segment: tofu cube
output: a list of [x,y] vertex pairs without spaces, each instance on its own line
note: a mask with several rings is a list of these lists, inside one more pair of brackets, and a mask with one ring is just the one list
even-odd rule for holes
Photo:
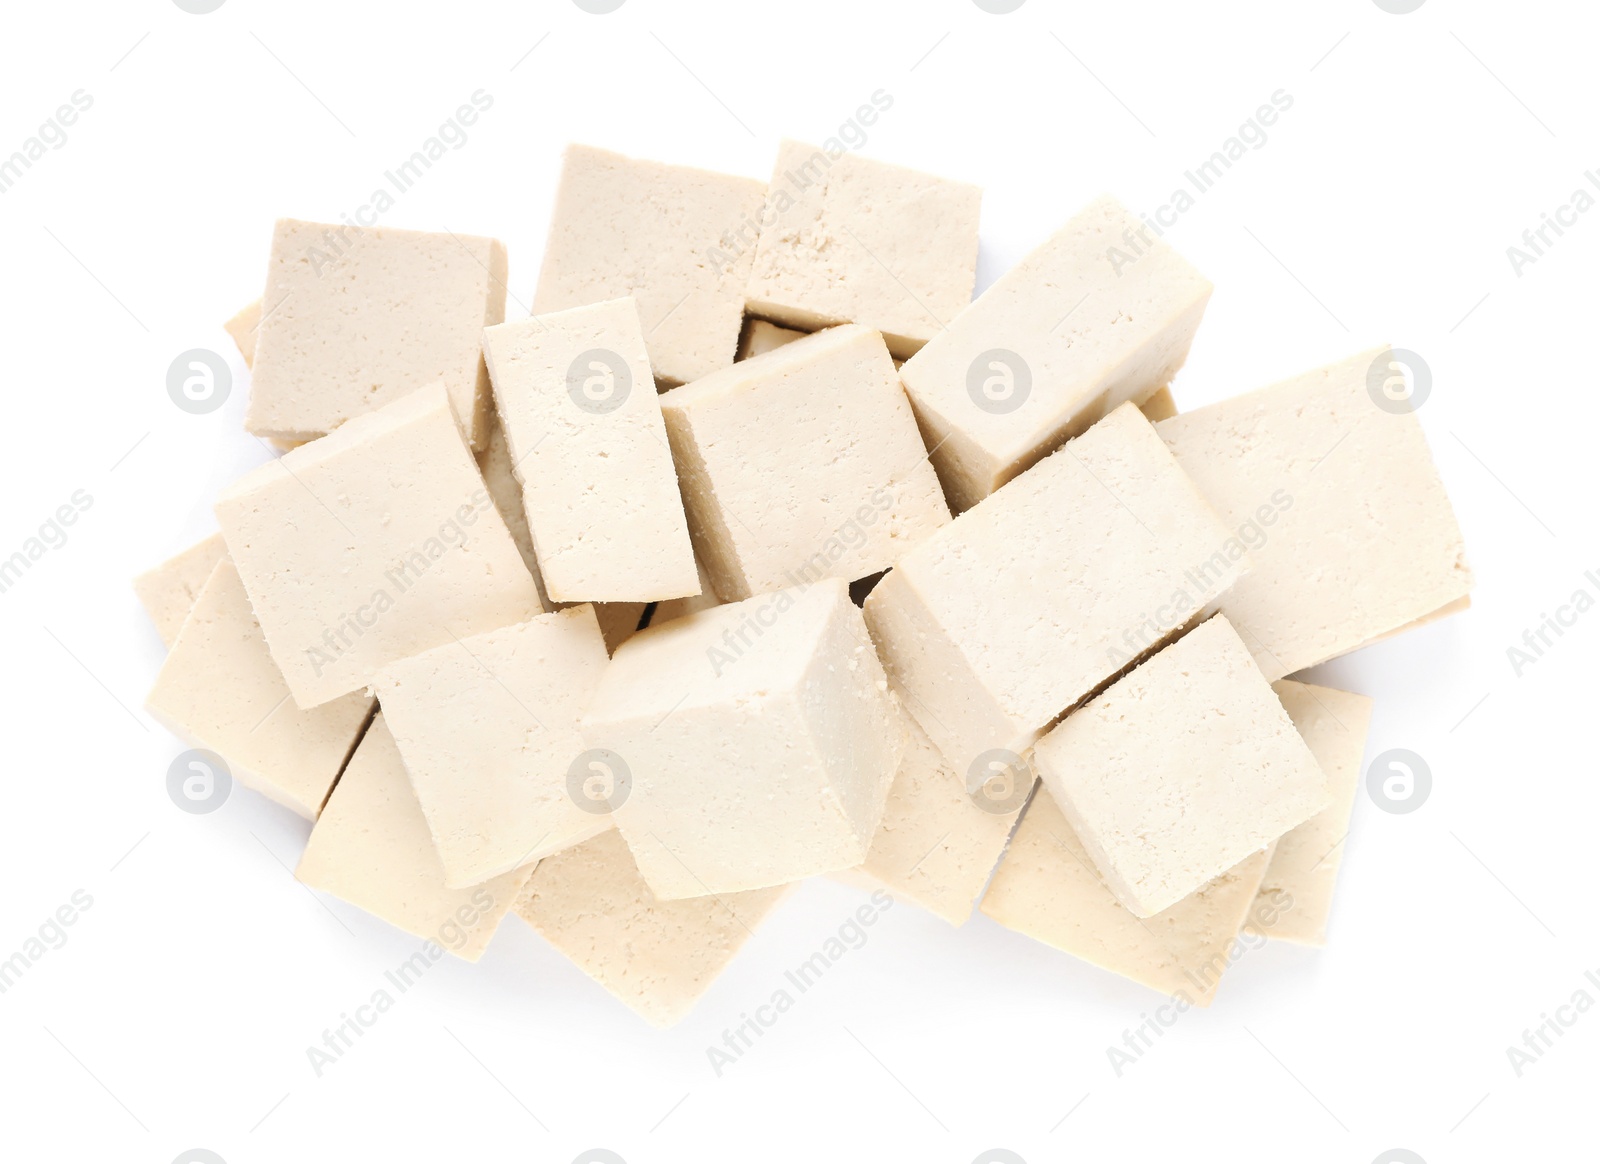
[[469,886],[532,863],[613,827],[609,815],[592,812],[569,792],[569,768],[584,751],[578,722],[609,659],[592,607],[583,605],[454,642],[384,667],[373,684],[435,842],[447,887]]
[[903,366],[901,374],[953,509],[964,511],[1124,402],[1139,404],[1169,383],[1184,361],[1212,290],[1210,283],[1113,198],[1097,200],[999,279]]
[[443,384],[460,418],[468,441],[477,449],[487,440],[490,398],[480,347],[481,329],[504,320],[507,265],[505,249],[498,240],[465,235],[331,225],[284,219],[276,223],[256,343],[246,430],[259,436],[290,442],[308,441],[428,385]]
[[535,869],[515,909],[524,920],[597,983],[656,1027],[669,1027],[685,1017],[789,890],[779,887],[669,901],[658,900],[640,875],[624,840],[612,830],[547,859]]
[[949,522],[949,513],[881,336],[866,327],[845,326],[812,335],[665,394],[662,403],[697,552],[723,601],[734,601],[827,577],[853,580],[886,568],[916,543]]
[[975,788],[987,770],[977,761],[995,748],[1020,754],[1060,715],[1138,657],[1160,645],[1231,584],[1248,563],[1243,553],[1230,554],[1229,535],[1135,407],[1128,404],[912,549],[865,598],[865,615],[893,686],[950,765]]
[[893,355],[904,358],[916,352],[970,303],[975,282],[981,189],[847,152],[834,156],[815,146],[785,139],[780,145],[746,296],[746,310],[784,325],[807,330],[853,322],[881,331]]
[[156,628],[164,644],[170,648],[202,589],[219,563],[226,557],[226,542],[218,532],[192,546],[160,565],[135,578],[133,585],[136,594]]
[[528,866],[469,888],[449,889],[423,813],[394,741],[381,714],[374,718],[313,829],[294,875],[302,883],[342,899],[408,933],[427,939],[469,962],[477,962],[505,915],[512,909],[533,869]]
[[1149,659],[1065,719],[1038,742],[1033,756],[1040,775],[1118,901],[1144,919],[1167,909],[1330,805],[1325,776],[1226,617],[1216,616]]
[[215,508],[230,553],[295,702],[307,709],[367,686],[383,666],[470,635],[525,621],[542,611],[537,589],[489,496],[459,430],[443,386],[420,390],[254,470],[221,494]]
[[263,794],[305,818],[315,820],[369,717],[374,702],[364,694],[352,693],[305,711],[296,706],[270,653],[236,569],[226,557],[217,564],[201,590],[156,679],[145,705],[152,715],[190,745],[217,753],[227,761],[231,774],[242,785]]
[[482,336],[500,422],[505,432],[546,590],[555,601],[648,601],[692,596],[698,587],[686,518],[634,300],[625,298],[487,328]]
[[1465,607],[1472,584],[1462,535],[1415,413],[1380,408],[1372,389],[1392,377],[1391,349],[1381,347],[1281,383],[1162,421],[1157,431],[1226,523],[1251,543],[1255,570],[1217,604],[1244,637],[1268,679],[1276,679],[1343,654],[1444,611]]
[[617,649],[581,727],[588,748],[607,750],[629,791],[612,800],[616,822],[645,880],[659,899],[672,900],[775,886],[860,864],[883,815],[885,800],[905,744],[898,713],[857,608],[849,601],[846,584],[836,579],[714,608],[641,632]]
[[765,184],[755,180],[632,158],[582,145],[567,147],[533,307],[534,314],[545,314],[629,296],[636,298],[648,343],[650,368],[665,385],[689,382],[733,363],[743,315],[744,295],[754,254],[753,248],[740,248],[735,237],[758,219],[765,194]]

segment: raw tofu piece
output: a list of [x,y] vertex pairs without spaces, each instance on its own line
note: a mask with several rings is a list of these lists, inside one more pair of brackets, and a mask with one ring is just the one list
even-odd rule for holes
[[696,556],[696,566],[701,586],[701,594],[691,597],[658,603],[649,624],[653,626],[721,605],[708,572]]
[[1223,973],[1243,952],[1238,935],[1243,926],[1270,922],[1277,912],[1270,899],[1256,897],[1268,860],[1267,852],[1253,854],[1193,894],[1145,920],[1123,908],[1096,872],[1086,850],[1046,788],[1038,788],[983,899],[981,911],[1001,924],[1076,957],[1192,1005],[1209,1006]]
[[588,812],[569,795],[568,770],[585,749],[577,726],[609,657],[591,606],[583,605],[454,642],[384,667],[373,684],[438,851],[447,886],[471,886],[582,842],[611,827],[610,815]]
[[746,299],[746,310],[790,327],[811,330],[844,323],[858,323],[882,332],[893,356],[910,357],[970,303],[975,282],[981,193],[978,187],[847,153],[833,158],[817,147],[791,140],[782,141],[770,186],[769,211],[763,218]]
[[246,366],[253,368],[257,334],[262,314],[262,300],[258,299],[239,311],[223,325],[240,352]]
[[715,608],[642,631],[616,651],[581,727],[586,745],[614,753],[631,774],[630,790],[613,814],[646,882],[659,899],[670,900],[769,887],[860,864],[876,831],[905,740],[898,713],[864,626],[840,579]]
[[1139,404],[1169,383],[1184,362],[1213,287],[1115,199],[1100,198],[998,280],[907,363],[901,372],[950,503],[957,513],[973,505],[1124,402]]
[[171,647],[201,590],[219,562],[226,558],[226,545],[221,533],[212,535],[135,579],[133,585],[137,596],[154,624],[164,644]]
[[730,602],[831,576],[851,580],[885,569],[916,543],[951,520],[881,336],[864,327],[846,326],[817,333],[667,393],[661,400],[697,552],[722,599]]
[[497,408],[523,494],[535,550],[547,593],[556,601],[649,601],[689,596],[697,591],[693,554],[676,475],[634,300],[625,298],[487,328],[482,336]]
[[532,313],[550,313],[627,296],[637,299],[655,376],[668,386],[690,381],[732,364],[743,317],[744,294],[754,255],[753,247],[741,249],[735,236],[759,218],[765,194],[765,184],[755,180],[632,158],[576,143],[567,148]]
[[742,361],[767,352],[804,337],[807,332],[782,327],[764,320],[751,318],[746,320],[735,359]]
[[1149,659],[1064,720],[1036,744],[1036,768],[1114,895],[1138,917],[1148,917],[1168,908],[1329,806],[1326,778],[1227,618],[1218,615]]
[[1163,387],[1140,405],[1141,413],[1153,424],[1178,415],[1177,406],[1169,388]]
[[[983,793],[968,793],[965,774],[953,771],[911,716],[904,716],[909,742],[891,789],[884,815],[861,870],[900,898],[919,904],[955,926],[963,924],[999,860],[1028,793],[1028,787],[1010,787],[984,808]],[[1025,782],[1030,788],[1034,780],[1030,772]]]
[[1473,583],[1460,530],[1415,414],[1384,411],[1369,394],[1369,376],[1390,371],[1388,347],[1362,353],[1330,366],[1162,422],[1157,430],[1201,491],[1230,525],[1251,536],[1256,569],[1217,604],[1236,626],[1269,679],[1276,679],[1343,654],[1465,599]]
[[480,348],[482,328],[504,320],[507,262],[504,246],[497,240],[466,235],[328,225],[283,218],[275,227],[264,303],[273,305],[260,320],[246,421],[248,432],[289,442],[310,440],[427,385],[444,384],[470,444],[480,449],[488,437],[490,394]]
[[534,872],[515,909],[537,932],[601,986],[656,1027],[666,1028],[685,1017],[786,893],[787,886],[659,902],[643,880],[622,837],[612,830],[543,861]]
[[1317,946],[1325,945],[1327,924],[1353,807],[1359,788],[1372,704],[1366,696],[1283,679],[1272,686],[1325,775],[1332,802],[1327,809],[1287,833],[1276,846],[1260,892],[1264,901],[1282,904],[1281,912],[1263,930],[1271,937]]
[[276,661],[298,705],[309,708],[367,686],[384,665],[473,634],[525,621],[543,610],[534,584],[461,438],[445,389],[435,385],[351,421],[338,431],[255,469],[222,493],[215,507],[223,534]]
[[308,819],[315,820],[371,712],[373,701],[362,693],[352,693],[306,711],[296,706],[273,659],[234,565],[225,558],[215,566],[178,635],[146,701],[147,710],[174,733],[195,747],[207,749],[225,758],[234,779]]
[[1136,409],[1128,404],[906,554],[865,599],[865,614],[891,680],[906,705],[957,773],[969,773],[981,754],[996,747],[1020,754],[1064,711],[1180,628],[1238,577],[1247,559],[1229,553],[1227,532]]
[[448,889],[429,829],[390,731],[381,713],[374,718],[313,829],[294,876],[312,888],[328,892],[406,932],[430,940],[471,963],[478,960],[505,915],[514,905],[533,869],[528,866],[469,888]]

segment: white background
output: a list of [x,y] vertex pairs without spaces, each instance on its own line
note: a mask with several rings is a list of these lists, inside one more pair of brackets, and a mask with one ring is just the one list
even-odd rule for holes
[[[79,488],[94,498],[69,538],[0,598],[8,758],[0,833],[0,959],[81,888],[94,905],[0,1002],[0,1154],[9,1159],[167,1162],[194,1145],[248,1161],[568,1160],[594,1145],[645,1161],[970,1160],[999,1145],[1027,1159],[1368,1161],[1399,1145],[1433,1163],[1521,1159],[1591,1123],[1600,1011],[1590,1012],[1519,1079],[1505,1051],[1600,969],[1594,854],[1597,612],[1517,678],[1505,650],[1600,568],[1593,503],[1595,282],[1600,214],[1587,215],[1519,278],[1505,251],[1600,166],[1588,6],[1435,1],[1395,16],[1367,1],[1051,4],[990,16],[967,0],[813,0],[797,5],[629,0],[612,16],[587,15],[567,0],[410,4],[235,0],[202,17],[160,0],[7,5],[0,71],[0,155],[8,155],[79,88],[94,106],[0,201],[6,424],[0,551],[7,556]],[[1279,88],[1294,106],[1168,236],[1218,287],[1176,395],[1183,408],[1247,390],[1386,340],[1422,353],[1435,379],[1421,416],[1464,528],[1479,582],[1471,612],[1320,668],[1314,678],[1377,698],[1369,753],[1406,746],[1432,765],[1432,799],[1408,817],[1358,803],[1328,949],[1269,946],[1231,971],[1212,1010],[1191,1014],[1119,1079],[1105,1054],[1160,998],[978,918],[961,930],[899,905],[721,1079],[704,1052],[845,921],[861,895],[820,881],[792,896],[681,1027],[657,1034],[511,918],[479,966],[442,962],[320,1080],[305,1054],[418,943],[289,878],[308,826],[245,792],[212,816],[183,815],[166,796],[163,774],[181,746],[140,711],[163,651],[128,587],[131,576],[211,531],[217,489],[269,454],[240,428],[246,380],[219,322],[259,293],[271,220],[348,213],[478,88],[495,105],[385,220],[393,225],[497,235],[509,244],[514,300],[531,298],[562,145],[569,140],[765,178],[780,134],[821,140],[881,87],[895,99],[862,152],[984,185],[982,286],[1102,190],[1151,211]],[[198,418],[173,407],[163,381],[174,355],[197,345],[228,353],[241,380],[222,411]]]

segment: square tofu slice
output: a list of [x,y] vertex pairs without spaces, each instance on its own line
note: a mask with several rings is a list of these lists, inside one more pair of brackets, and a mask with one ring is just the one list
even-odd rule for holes
[[786,893],[787,886],[670,901],[658,901],[643,880],[623,839],[613,830],[542,861],[532,875],[516,908],[518,913],[553,946],[609,992],[656,1027],[669,1027],[685,1017]]
[[197,597],[217,565],[226,557],[226,543],[218,532],[190,547],[166,562],[137,577],[133,583],[136,594],[154,624],[164,644],[170,647],[177,636]]
[[528,866],[469,888],[449,889],[427,824],[392,736],[380,713],[373,720],[310,835],[294,876],[304,884],[332,894],[411,934],[427,939],[470,962],[477,962],[504,916],[512,909],[532,870]]
[[569,769],[585,751],[577,726],[609,657],[591,606],[583,605],[449,644],[385,667],[373,684],[427,821],[449,886],[470,886],[557,852],[612,827],[607,806],[581,802],[569,787]]
[[1042,779],[1069,820],[1106,884],[1135,915],[1146,918],[1171,906],[1330,805],[1325,776],[1229,622],[1218,615],[1149,659],[1067,718],[1038,742],[1034,758]]
[[981,910],[1000,924],[1088,962],[1173,997],[1179,1004],[1209,1006],[1223,972],[1243,953],[1238,937],[1241,928],[1258,920],[1262,906],[1253,904],[1270,856],[1265,852],[1254,854],[1174,905],[1148,918],[1139,918],[1122,906],[1098,876],[1086,850],[1046,788],[1037,791],[983,899]]
[[957,512],[968,508],[1123,402],[1140,403],[1169,383],[1184,361],[1212,290],[1211,284],[1117,201],[1108,197],[1096,201],[996,282],[905,364],[901,373],[948,497]]
[[240,352],[246,367],[253,367],[257,335],[262,313],[262,301],[258,299],[240,310],[223,325]]
[[634,300],[625,298],[487,328],[483,338],[498,413],[524,495],[524,503],[545,588],[554,601],[649,601],[690,596],[698,587],[683,504]]
[[1034,782],[1031,770],[1020,764],[1005,773],[1005,781],[969,794],[964,774],[953,770],[911,716],[904,716],[909,743],[891,788],[884,815],[861,870],[903,899],[919,904],[957,927],[965,922],[998,860]]
[[1229,554],[1227,532],[1137,410],[1128,404],[903,556],[866,599],[865,614],[889,675],[909,710],[958,773],[972,773],[985,752],[998,748],[1020,754],[1057,717],[1136,658],[1178,630],[1235,579],[1246,564],[1243,554]]
[[1261,927],[1269,936],[1316,946],[1323,946],[1345,840],[1360,781],[1373,701],[1362,695],[1282,679],[1272,687],[1327,778],[1332,804],[1325,810],[1285,834],[1276,845],[1261,891],[1264,904],[1276,904],[1279,910],[1272,924]]
[[1178,460],[1229,525],[1250,536],[1255,570],[1217,604],[1247,641],[1264,673],[1273,680],[1348,652],[1466,599],[1472,583],[1461,532],[1414,412],[1392,412],[1374,402],[1392,373],[1390,348],[1380,348],[1301,376],[1164,421],[1157,429]]
[[481,329],[504,320],[507,264],[504,246],[497,240],[466,235],[330,225],[285,219],[276,224],[256,346],[245,428],[256,435],[291,442],[310,440],[429,384],[444,384],[474,448],[486,441],[490,396],[480,348]]
[[882,332],[892,354],[902,358],[912,355],[970,303],[975,280],[981,191],[978,187],[846,153],[834,158],[816,146],[785,139],[781,144],[769,191],[769,212],[763,219],[746,300],[747,311],[805,331],[845,323],[858,323]]
[[270,653],[235,567],[224,557],[201,590],[147,698],[147,709],[174,733],[196,747],[208,749],[223,757],[237,781],[314,821],[370,714],[373,700],[356,692],[304,711],[295,704]]
[[782,327],[761,319],[747,319],[737,351],[736,359],[742,361],[767,352],[804,337],[806,332]]
[[845,326],[818,333],[665,394],[662,403],[697,550],[723,600],[733,601],[829,576],[853,580],[886,568],[914,544],[949,521],[949,513],[881,335],[864,327]]
[[761,212],[766,186],[755,180],[632,158],[582,145],[568,146],[533,307],[538,315],[629,296],[636,298],[649,346],[649,364],[660,381],[670,385],[693,380],[733,363],[754,249],[741,248],[736,236],[752,229]]
[[865,627],[843,581],[834,579],[700,612],[641,632],[617,650],[581,727],[587,747],[612,753],[605,760],[628,791],[613,794],[614,818],[655,896],[668,900],[770,887],[861,864],[876,829],[905,744],[902,725]]
[[257,468],[222,493],[215,507],[227,544],[277,662],[298,705],[309,708],[367,686],[384,665],[473,634],[524,621],[542,611],[537,590],[463,442],[444,388],[433,386],[357,418],[333,433]]

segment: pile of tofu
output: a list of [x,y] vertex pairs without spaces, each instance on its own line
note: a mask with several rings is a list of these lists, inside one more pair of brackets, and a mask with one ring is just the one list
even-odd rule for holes
[[872,884],[959,927],[978,909],[1006,927],[1167,994],[1206,1005],[1245,932],[1320,945],[1362,766],[1370,701],[1289,676],[1465,605],[1471,583],[1460,532],[1415,414],[1394,404],[1397,365],[1385,347],[1186,413],[1169,395],[1213,290],[1205,278],[1114,198],[1093,202],[974,300],[980,190],[841,151],[784,142],[770,183],[570,147],[531,310],[507,320],[507,250],[495,239],[283,220],[274,229],[264,297],[227,324],[253,373],[245,427],[282,453],[227,488],[214,505],[220,532],[139,578],[136,588],[170,649],[147,706],[185,742],[223,757],[235,780],[313,821],[296,878],[471,961],[513,913],[624,1003],[658,1026],[681,1020],[795,883],[824,874]]

